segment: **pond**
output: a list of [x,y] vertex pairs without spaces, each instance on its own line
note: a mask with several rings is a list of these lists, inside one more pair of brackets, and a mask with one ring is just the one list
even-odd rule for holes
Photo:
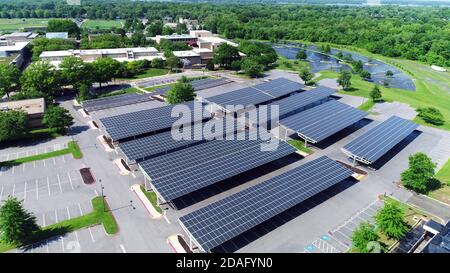
[[[332,49],[331,51],[331,55],[336,55],[340,52],[345,55],[351,55],[355,61],[362,60],[364,69],[368,71],[371,75],[371,80],[368,81],[382,85],[386,82],[388,83],[388,87],[403,89],[413,91],[417,90],[414,83],[408,75],[395,67],[377,60],[372,60],[365,56],[358,54],[342,50]],[[351,71],[351,67],[347,64],[341,63],[338,59],[318,52],[319,50],[317,46],[311,45],[304,49],[306,50],[307,58],[310,64],[312,73],[316,73],[325,70],[331,70],[337,72],[341,71],[342,69]],[[302,44],[289,42],[290,43],[283,43],[271,44],[277,53],[278,54],[288,59],[294,59]],[[389,70],[393,72],[393,76],[386,76],[385,73]]]

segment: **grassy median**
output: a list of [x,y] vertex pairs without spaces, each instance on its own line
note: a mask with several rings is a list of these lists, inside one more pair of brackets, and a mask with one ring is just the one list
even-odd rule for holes
[[161,214],[163,213],[162,209],[157,205],[157,197],[155,193],[150,191],[147,191],[144,186],[140,185],[142,191],[150,202],[157,212]]

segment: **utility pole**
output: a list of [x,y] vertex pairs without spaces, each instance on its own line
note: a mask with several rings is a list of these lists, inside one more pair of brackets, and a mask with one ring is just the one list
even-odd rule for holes
[[103,211],[106,212],[105,198],[104,193],[104,188],[102,184],[101,179],[99,179],[99,180],[101,187],[102,205],[103,203]]

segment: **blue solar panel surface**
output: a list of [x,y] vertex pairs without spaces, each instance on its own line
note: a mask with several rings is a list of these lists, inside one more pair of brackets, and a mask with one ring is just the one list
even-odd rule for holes
[[354,140],[343,147],[343,149],[360,158],[362,158],[370,162],[373,162],[380,158],[415,130],[418,126],[418,124],[396,116],[393,116],[388,119]]
[[272,151],[261,151],[261,140],[214,140],[178,151],[147,160],[138,164],[151,179],[152,184],[165,201],[169,201],[213,184],[238,174],[255,168],[288,155],[296,151],[288,144],[283,142],[279,143],[277,148]]
[[145,110],[119,115],[100,119],[100,121],[105,128],[107,133],[114,141],[136,136],[143,134],[171,128],[174,124],[174,123],[180,119],[179,117],[172,117],[172,111],[175,109],[189,111],[191,120],[191,122],[200,121],[211,117],[211,113],[205,111],[206,107],[202,104],[198,102],[190,102],[184,104],[174,105],[170,105],[162,107]]
[[183,139],[175,138],[176,132],[172,131],[157,134],[133,140],[122,142],[118,146],[128,159],[134,161],[147,158],[180,148],[185,147],[208,140],[219,139],[224,135],[243,129],[244,125],[236,122],[236,120],[230,118],[228,119],[211,119],[202,124],[200,123],[193,126],[184,127],[183,132],[189,132],[188,137]]
[[88,100],[82,102],[82,106],[88,111],[95,111],[107,109],[117,107],[150,101],[153,99],[147,94],[143,94],[129,93],[125,94],[103,98]]
[[347,105],[334,100],[333,100],[320,105],[294,115],[290,116],[279,121],[279,124],[292,130],[306,137],[311,141],[318,142],[338,132],[364,118],[367,114],[367,113]]
[[203,250],[208,251],[221,244],[254,227],[338,183],[352,175],[352,171],[328,157],[323,156],[261,183],[239,192],[179,218],[180,223],[186,228]]

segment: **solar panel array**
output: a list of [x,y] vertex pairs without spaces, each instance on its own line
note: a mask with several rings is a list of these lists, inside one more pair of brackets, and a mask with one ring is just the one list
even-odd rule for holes
[[128,113],[111,117],[101,118],[100,121],[108,134],[114,142],[115,141],[161,130],[171,128],[173,124],[179,120],[179,117],[172,117],[172,113],[173,109],[184,110],[189,111],[190,115],[190,122],[185,123],[195,122],[211,118],[211,113],[205,110],[206,106],[198,102],[190,102],[182,104],[165,106],[151,109]]
[[[193,86],[193,87],[195,91],[199,91],[205,89],[211,88],[226,84],[231,82],[230,80],[221,78],[219,79],[211,79],[209,78],[207,79],[194,80],[189,83]],[[152,94],[153,95],[163,95],[167,92],[173,87],[171,86],[165,86],[167,87],[156,88]]]
[[[267,111],[261,106],[260,107],[261,112],[256,116],[247,115],[252,125],[260,125],[265,123],[271,120],[272,116],[272,106],[278,106],[278,114],[275,118],[284,118],[287,114],[322,100],[330,96],[336,92],[336,90],[324,86],[320,86],[316,88],[309,91],[304,91],[304,92],[295,94],[267,105]],[[263,110],[264,110],[268,112],[263,112]],[[274,115],[277,113],[273,113]]]
[[145,94],[127,93],[127,94],[120,95],[108,97],[89,100],[83,101],[82,104],[83,108],[89,111],[96,111],[101,110],[133,104],[151,101],[152,99],[149,94]]
[[[159,194],[164,200],[169,201],[244,172],[273,161],[295,152],[294,148],[288,144],[283,142],[277,143],[279,147],[273,146],[271,151],[261,151],[262,140],[236,140],[214,140],[190,147],[138,163],[142,170],[151,178],[151,182]],[[240,137],[244,135],[242,132],[236,135]]]
[[343,147],[343,150],[348,152],[357,157],[371,163],[382,157],[386,153],[410,134],[418,127],[418,124],[396,116],[393,116],[388,119],[354,140]]
[[256,105],[287,95],[300,90],[305,86],[301,84],[284,78],[280,78],[268,82],[256,85],[251,87],[247,87],[230,92],[206,98],[207,101],[214,103],[221,106],[225,108],[228,105],[244,105],[242,106]]
[[299,113],[280,120],[279,124],[292,130],[303,136],[312,142],[318,142],[338,132],[364,118],[367,114],[367,113],[347,105],[334,100],[333,100],[320,105]]
[[213,119],[209,120],[204,123],[199,123],[192,126],[184,127],[182,132],[189,132],[184,139],[180,139],[177,135],[178,131],[173,131],[165,132],[137,139],[119,143],[118,147],[130,161],[136,161],[159,155],[180,148],[189,146],[209,140],[215,139],[219,139],[223,136],[242,129],[244,125],[237,123],[235,119],[227,118],[220,119]]
[[338,183],[352,175],[352,171],[326,156],[323,156],[268,180],[232,195],[214,203],[179,218],[180,222],[204,251],[208,251],[294,206]]

